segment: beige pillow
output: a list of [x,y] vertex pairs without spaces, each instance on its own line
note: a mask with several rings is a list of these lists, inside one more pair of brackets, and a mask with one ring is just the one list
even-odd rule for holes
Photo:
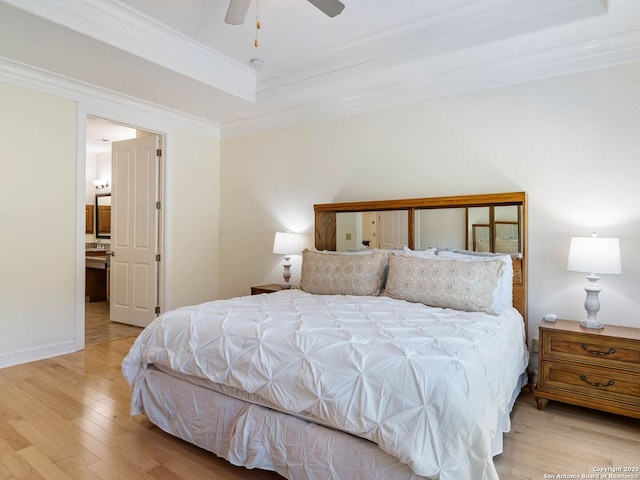
[[334,294],[368,296],[379,294],[382,287],[383,276],[386,260],[385,254],[377,252],[364,255],[345,255],[334,252],[316,252],[304,250],[302,256],[302,263],[300,289],[308,293],[321,294]]
[[391,254],[389,258],[389,268],[385,294],[393,298],[422,303],[431,306],[467,311],[477,311],[496,314],[492,307],[494,291],[503,266],[502,260],[496,260],[477,262],[399,256]]

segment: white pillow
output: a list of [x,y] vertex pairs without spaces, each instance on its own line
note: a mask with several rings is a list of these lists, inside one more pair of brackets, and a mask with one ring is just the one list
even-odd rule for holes
[[337,252],[339,251],[321,250],[308,250],[316,253],[332,255],[358,255],[374,253],[376,249],[361,249],[355,250],[343,251]]
[[492,308],[495,312],[499,313],[513,306],[513,261],[510,255],[497,254],[485,252],[457,251],[438,250],[437,257],[444,259],[452,259],[462,261],[489,261],[499,259],[503,261],[502,273],[498,279]]
[[423,250],[413,250],[405,246],[402,255],[423,258],[432,258],[436,257],[437,250],[434,248],[430,248]]

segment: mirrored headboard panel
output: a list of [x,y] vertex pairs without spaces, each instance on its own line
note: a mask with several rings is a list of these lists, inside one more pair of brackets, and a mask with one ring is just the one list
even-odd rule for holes
[[320,250],[340,251],[367,248],[401,248],[405,245],[412,249],[423,249],[431,247],[453,248],[510,254],[513,258],[514,272],[514,305],[526,319],[526,236],[526,192],[504,193],[425,198],[324,204],[314,204],[315,218],[315,247]]

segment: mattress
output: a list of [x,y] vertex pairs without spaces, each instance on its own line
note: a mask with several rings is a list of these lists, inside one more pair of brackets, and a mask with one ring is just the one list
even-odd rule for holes
[[[134,414],[148,411],[150,399],[141,392],[147,383],[142,379],[157,368],[178,378],[185,384],[194,384],[213,397],[236,400],[247,409],[280,413],[284,422],[304,422],[305,428],[328,428],[367,441],[417,478],[498,478],[492,461],[494,440],[508,427],[508,413],[528,362],[522,319],[515,309],[509,309],[499,316],[435,308],[385,297],[363,297],[339,295],[312,295],[296,289],[272,294],[236,298],[182,308],[159,317],[141,333],[123,363],[123,373],[133,387],[132,410]],[[237,417],[242,432],[251,432],[251,437],[270,431],[254,412]],[[230,449],[227,457],[242,456],[246,449]],[[272,449],[282,448],[275,437]],[[247,464],[247,459],[237,458],[239,464]]]

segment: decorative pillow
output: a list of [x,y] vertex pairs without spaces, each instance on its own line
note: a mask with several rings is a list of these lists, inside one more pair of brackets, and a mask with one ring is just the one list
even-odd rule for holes
[[489,241],[485,240],[477,240],[475,245],[476,251],[481,252],[490,252],[490,245]]
[[503,267],[503,262],[498,260],[475,262],[390,255],[389,260],[389,271],[386,285],[385,294],[393,298],[422,303],[431,306],[467,311],[476,311],[497,314],[492,308],[494,290]]
[[519,243],[517,239],[502,239],[496,237],[495,242],[495,251],[503,253],[518,253],[519,249]]
[[333,295],[337,294],[367,296],[378,295],[381,291],[386,260],[386,255],[378,252],[362,255],[346,255],[334,252],[316,252],[306,250],[302,251],[302,263],[300,289],[308,293]]
[[498,280],[496,291],[494,293],[494,301],[492,305],[493,310],[500,314],[504,310],[513,306],[513,261],[510,255],[499,254],[488,252],[476,252],[465,250],[454,250],[452,251],[438,251],[438,257],[446,259],[453,259],[461,261],[469,261],[473,262],[484,261],[489,261],[499,259],[503,261],[503,267],[502,274]]

